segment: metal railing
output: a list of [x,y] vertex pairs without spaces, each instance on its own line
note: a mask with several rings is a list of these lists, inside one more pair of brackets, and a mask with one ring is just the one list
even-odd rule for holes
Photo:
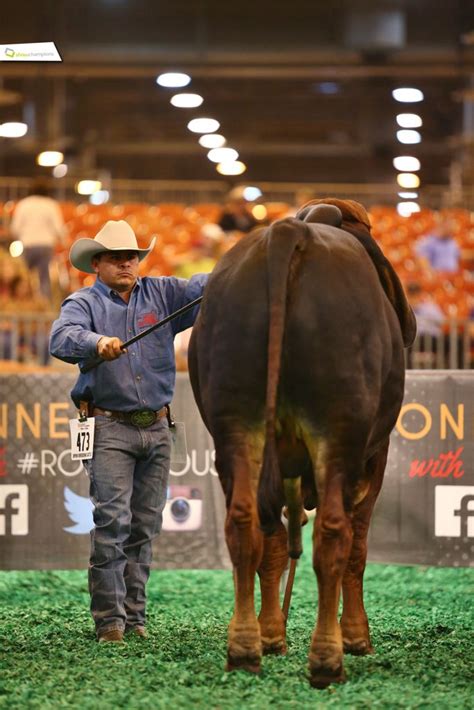
[[[176,202],[188,205],[208,202],[223,203],[232,184],[226,180],[218,179],[206,181],[190,180],[166,180],[110,178],[104,186],[109,191],[111,203],[130,202],[141,202],[153,204]],[[329,183],[317,182],[311,183],[260,181],[256,183],[263,192],[263,200],[282,202],[292,205],[300,202],[302,192],[307,198],[329,196],[345,199],[356,199],[367,207],[378,204],[395,205],[398,200],[396,183]],[[33,178],[0,176],[0,202],[15,201],[26,196],[34,181]],[[424,206],[435,209],[452,206],[453,196],[449,185],[424,185],[421,194],[421,199]],[[68,176],[59,180],[49,177],[49,183],[55,197],[61,201],[85,202],[88,198],[77,195],[75,188],[77,179]],[[456,196],[457,202],[467,209],[474,209],[474,192],[471,186],[467,186]],[[244,178],[239,184],[246,183]]]
[[51,326],[58,314],[48,313],[25,313],[0,312],[0,360],[5,360],[28,364],[32,364],[44,366],[50,363],[50,359],[48,345]]
[[[408,369],[471,369],[474,365],[474,321],[470,321],[451,318],[446,323],[442,334],[437,336],[423,335],[417,337],[412,347],[405,351],[405,361]],[[0,360],[7,360],[20,363],[42,365],[51,364],[48,348],[49,335],[52,323],[57,318],[57,313],[13,313],[0,311]],[[186,354],[181,352],[181,360],[185,360]]]
[[450,318],[445,323],[441,333],[437,335],[422,334],[417,336],[412,346],[405,351],[405,362],[408,369],[471,369],[474,364],[474,321]]

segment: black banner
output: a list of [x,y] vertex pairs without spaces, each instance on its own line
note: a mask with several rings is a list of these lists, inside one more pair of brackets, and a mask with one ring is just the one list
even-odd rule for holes
[[[474,536],[474,497],[472,428],[474,373],[467,371],[410,371],[407,375],[404,405],[392,441],[384,486],[374,514],[369,540],[369,558],[377,561],[457,566],[472,565],[471,549]],[[88,497],[88,479],[81,462],[71,460],[68,419],[76,415],[68,396],[76,374],[52,371],[48,373],[0,375],[0,569],[40,569],[81,568],[87,565],[92,514],[92,506]],[[199,416],[187,375],[178,375],[176,392],[172,407],[174,419],[185,422],[188,452],[186,463],[172,463],[168,502],[165,509],[163,532],[155,541],[154,565],[163,568],[218,568],[230,566],[224,536],[224,501],[214,464],[213,444]]]

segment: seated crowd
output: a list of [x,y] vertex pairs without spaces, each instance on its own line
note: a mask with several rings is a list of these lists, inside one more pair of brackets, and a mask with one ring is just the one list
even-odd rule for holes
[[[211,271],[219,258],[253,227],[293,214],[294,210],[284,203],[264,203],[256,211],[242,198],[230,200],[224,208],[214,203],[188,206],[173,203],[153,205],[139,203],[95,205],[66,202],[60,204],[64,227],[60,228],[49,265],[49,273],[52,289],[41,282],[44,277],[24,255],[12,256],[8,249],[10,243],[17,235],[8,227],[14,224],[15,202],[0,204],[0,224],[4,225],[0,239],[0,359],[8,358],[8,314],[56,313],[63,298],[70,292],[93,283],[95,277],[77,271],[70,266],[68,256],[70,245],[80,237],[93,237],[108,219],[125,219],[133,228],[139,241],[149,241],[154,234],[158,237],[158,245],[146,261],[146,275],[174,275],[188,279],[194,273]],[[417,316],[419,333],[434,337],[449,333],[449,321],[474,319],[474,219],[467,210],[455,209],[438,212],[423,210],[407,218],[399,216],[394,208],[380,206],[370,209],[373,235],[401,278]],[[177,342],[177,363],[179,369],[185,369],[187,337]]]

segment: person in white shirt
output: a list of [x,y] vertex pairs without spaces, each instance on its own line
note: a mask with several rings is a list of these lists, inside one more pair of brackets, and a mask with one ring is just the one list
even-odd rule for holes
[[57,202],[49,196],[49,189],[42,183],[36,183],[33,187],[29,196],[19,201],[15,209],[10,227],[12,234],[22,242],[24,248],[23,255],[29,270],[38,270],[40,290],[43,296],[51,300],[51,285],[49,271],[49,265],[53,256],[56,242],[65,236],[65,226],[61,210]]

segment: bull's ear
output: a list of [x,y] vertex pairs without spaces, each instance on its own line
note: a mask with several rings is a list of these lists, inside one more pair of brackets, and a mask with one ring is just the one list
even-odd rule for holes
[[407,299],[402,285],[395,271],[392,266],[368,231],[359,229],[355,229],[350,225],[343,225],[343,228],[352,233],[363,245],[371,258],[376,269],[382,286],[389,300],[397,313],[401,328],[404,346],[409,347],[414,341],[416,334],[416,319]]

